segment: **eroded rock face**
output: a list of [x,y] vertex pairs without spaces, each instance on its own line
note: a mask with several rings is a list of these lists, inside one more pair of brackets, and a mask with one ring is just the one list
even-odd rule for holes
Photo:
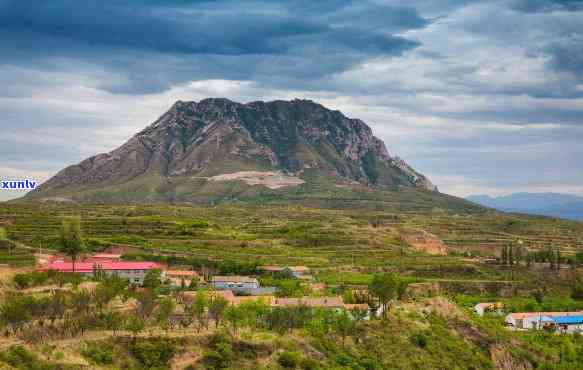
[[308,169],[318,175],[338,178],[343,181],[352,181],[369,186],[410,186],[434,191],[436,189],[427,178],[414,170],[398,157],[391,157],[383,142],[374,136],[370,128],[363,121],[348,118],[338,111],[333,111],[311,101],[304,100],[261,102],[242,104],[225,99],[206,99],[199,102],[177,102],[155,122],[114,151],[89,158],[78,164],[67,168],[39,187],[36,193],[49,193],[53,196],[61,191],[120,184],[145,176],[158,176],[164,178],[187,177],[209,177],[244,171],[277,171],[286,176],[299,177]]

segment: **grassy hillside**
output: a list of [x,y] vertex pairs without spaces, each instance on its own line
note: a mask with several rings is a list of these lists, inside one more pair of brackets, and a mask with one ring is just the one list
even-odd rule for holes
[[155,204],[168,203],[206,206],[220,204],[294,205],[343,209],[348,208],[357,208],[384,211],[401,212],[428,212],[438,210],[461,213],[483,213],[486,209],[468,201],[448,195],[405,186],[397,186],[390,188],[373,188],[357,185],[337,185],[333,178],[325,177],[318,173],[307,170],[300,176],[306,183],[299,186],[279,189],[271,189],[261,186],[250,186],[241,181],[209,181],[201,177],[175,177],[169,178],[156,175],[140,176],[130,181],[117,184],[77,187],[74,191],[58,190],[47,190],[41,193],[31,192],[23,199],[32,201],[54,197],[59,200],[68,199],[87,204]]

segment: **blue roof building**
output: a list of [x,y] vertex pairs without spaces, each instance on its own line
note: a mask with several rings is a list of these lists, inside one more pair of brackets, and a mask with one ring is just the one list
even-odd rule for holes
[[579,324],[583,325],[583,315],[579,315],[581,316],[563,316],[553,317],[552,320],[558,325],[579,325]]

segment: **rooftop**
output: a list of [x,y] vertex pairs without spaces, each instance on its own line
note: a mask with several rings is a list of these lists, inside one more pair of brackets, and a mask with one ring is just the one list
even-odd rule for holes
[[344,303],[340,297],[320,297],[316,298],[308,297],[304,297],[302,298],[276,298],[273,302],[273,306],[280,307],[293,306],[297,306],[304,305],[310,307],[344,308]]
[[244,283],[256,283],[259,281],[255,278],[246,276],[214,276],[212,279],[213,282],[225,282]]
[[537,312],[515,313],[511,313],[506,317],[508,318],[521,319],[537,316],[558,317],[563,316],[578,316],[583,315],[583,311],[575,311],[571,312]]
[[91,256],[88,258],[92,258],[113,259],[120,259],[122,255],[120,254],[113,254],[103,253],[99,253]]
[[[97,267],[103,270],[113,270],[117,271],[122,270],[146,270],[159,269],[160,267],[156,262],[120,262],[104,261],[102,262],[81,262],[75,263],[74,271],[81,273],[88,273],[93,271]],[[54,270],[64,272],[73,272],[73,262],[59,261],[61,262],[52,262],[39,269],[43,271]]]
[[167,277],[190,277],[190,278],[194,277],[198,277],[199,275],[196,271],[184,270],[168,270],[165,272]]
[[551,320],[558,325],[583,324],[583,315],[579,315],[577,316],[564,316],[552,317]]
[[263,266],[258,266],[259,271],[260,270],[272,272],[277,272],[282,271],[287,269],[293,272],[297,272],[301,273],[309,271],[309,268],[305,266],[281,266],[265,265]]

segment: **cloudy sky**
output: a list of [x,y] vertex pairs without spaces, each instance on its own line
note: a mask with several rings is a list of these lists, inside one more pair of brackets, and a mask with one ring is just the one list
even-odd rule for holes
[[[445,192],[461,196],[479,193],[496,195],[518,191],[583,193],[583,0],[243,0],[0,0],[0,179],[33,178],[42,182],[62,168],[97,153],[110,151],[161,115],[176,100],[198,100],[208,97],[226,97],[238,101],[308,98],[367,122],[386,143],[390,153],[402,156],[415,168],[429,176]],[[0,192],[0,200],[20,194]]]

